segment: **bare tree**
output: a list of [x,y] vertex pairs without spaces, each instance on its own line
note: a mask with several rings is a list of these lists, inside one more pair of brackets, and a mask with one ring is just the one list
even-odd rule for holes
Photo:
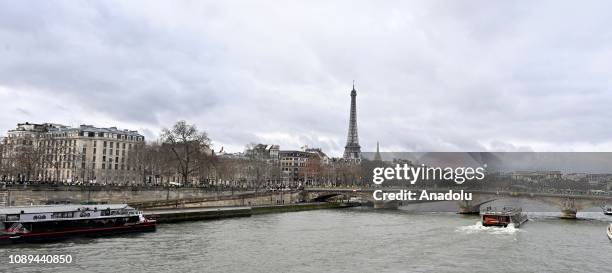
[[44,148],[40,146],[37,140],[31,137],[27,137],[22,139],[20,145],[15,146],[15,155],[14,159],[16,164],[16,168],[20,175],[22,181],[29,181],[33,179],[38,173],[41,168],[43,155],[44,153]]
[[201,162],[198,158],[201,158],[202,154],[208,154],[211,144],[206,132],[200,132],[195,125],[188,124],[184,121],[179,121],[170,129],[164,129],[161,137],[164,145],[166,145],[171,151],[174,156],[177,171],[182,177],[184,183],[187,183],[189,177],[197,171]]
[[308,158],[306,165],[302,172],[303,172],[304,179],[305,185],[310,184],[314,185],[318,183],[321,178],[323,171],[323,166],[321,157],[317,154],[311,154]]
[[195,176],[197,176],[200,186],[203,182],[210,183],[210,180],[215,159],[212,153],[206,152],[199,153],[196,158],[196,162],[197,170]]
[[9,146],[6,141],[5,139],[0,139],[0,180],[2,180],[6,179],[6,177],[10,175],[11,171],[10,172],[11,168],[9,157],[10,157]]
[[[158,177],[163,177],[163,175],[169,175],[168,168],[168,153],[170,153],[167,147],[164,147],[156,143],[147,144],[143,143],[138,143],[128,153],[128,158],[127,163],[129,174],[136,177],[142,184],[155,183]],[[155,181],[152,180],[154,177]]]

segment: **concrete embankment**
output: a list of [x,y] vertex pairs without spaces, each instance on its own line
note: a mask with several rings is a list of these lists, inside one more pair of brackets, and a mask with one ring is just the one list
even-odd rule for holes
[[347,203],[343,203],[329,202],[331,203],[324,202],[319,203],[307,203],[284,205],[256,206],[252,207],[253,214],[279,213],[284,212],[291,212],[311,210],[326,209],[342,208],[346,208],[356,206],[355,204]]
[[250,192],[244,191],[237,192],[227,191],[217,191],[201,188],[152,188],[97,186],[86,187],[72,186],[45,187],[41,186],[33,186],[23,187],[13,187],[0,190],[6,192],[5,197],[6,203],[14,206],[18,205],[45,204],[49,202],[62,201],[60,202],[69,201],[72,203],[78,203],[86,201],[97,202],[118,203],[141,202],[151,202],[159,200],[194,200],[207,198],[211,198],[244,194]]
[[275,205],[248,207],[229,207],[207,208],[195,208],[169,209],[145,210],[144,215],[148,218],[156,219],[159,223],[169,223],[186,221],[209,220],[238,217],[247,217],[254,215],[272,213],[291,212],[324,209],[345,208],[355,206],[355,204],[341,203],[304,203],[300,204]]
[[159,223],[167,223],[187,221],[205,220],[209,220],[225,218],[242,217],[248,217],[252,215],[252,211],[251,207],[229,207],[225,208],[202,208],[180,209],[172,209],[156,210],[144,211],[145,217],[152,219],[156,219]]

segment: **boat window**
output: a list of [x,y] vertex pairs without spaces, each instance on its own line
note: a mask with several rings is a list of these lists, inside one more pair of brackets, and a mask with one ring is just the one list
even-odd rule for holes
[[7,221],[18,221],[20,219],[20,215],[18,214],[14,215],[7,215],[6,218]]
[[51,217],[52,218],[73,218],[74,214],[73,212],[54,212]]
[[111,215],[111,213],[110,209],[105,209],[107,210],[101,210],[101,211],[100,215],[103,216],[107,216]]

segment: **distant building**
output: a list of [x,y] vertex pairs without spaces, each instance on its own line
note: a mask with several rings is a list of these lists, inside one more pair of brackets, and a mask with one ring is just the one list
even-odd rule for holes
[[231,153],[223,152],[218,154],[217,153],[216,157],[222,159],[235,159],[246,160],[250,158],[243,152]]
[[394,165],[398,165],[396,164],[402,165],[406,164],[410,166],[415,166],[413,161],[407,159],[399,158],[395,158],[392,160],[392,164]]
[[300,150],[281,150],[279,153],[279,158],[281,170],[281,176],[283,181],[286,185],[295,186],[312,182],[322,171],[322,166],[325,166],[329,164],[331,159],[319,148],[309,148],[305,146]]
[[562,173],[559,171],[516,171],[511,173],[511,178],[515,180],[517,180],[529,182],[538,182],[543,180],[560,179],[562,178]]
[[280,145],[258,144],[246,150],[245,153],[246,157],[259,160],[263,160],[271,164],[278,165],[279,161],[279,157]]
[[252,187],[256,186],[275,187],[281,184],[279,154],[279,145],[257,144],[247,148],[244,152],[233,153],[219,152],[216,156],[216,161],[209,176],[212,185],[239,187]]
[[308,159],[311,155],[311,153],[305,151],[293,150],[288,150],[282,151],[282,149],[279,153],[280,165],[282,174],[281,176],[284,183],[288,185],[296,185],[304,181],[303,177],[303,172],[305,169]]
[[321,148],[309,148],[307,147],[303,150],[306,152],[311,153],[314,157],[314,159],[318,160],[321,164],[326,165],[328,165],[329,164],[331,159],[323,152]]
[[130,152],[145,141],[144,136],[133,130],[120,130],[115,127],[101,128],[90,125],[82,125],[76,128],[58,124],[47,123],[37,124],[27,122],[18,124],[16,128],[8,131],[5,141],[6,147],[4,153],[5,157],[11,158],[12,168],[1,175],[4,180],[21,181],[41,181],[119,183],[123,184],[140,182],[137,170],[130,160]]
[[579,181],[586,180],[588,175],[587,173],[571,173],[563,175],[563,178],[569,180],[577,182]]
[[588,174],[586,178],[587,181],[590,186],[607,186],[608,182],[612,180],[612,174]]

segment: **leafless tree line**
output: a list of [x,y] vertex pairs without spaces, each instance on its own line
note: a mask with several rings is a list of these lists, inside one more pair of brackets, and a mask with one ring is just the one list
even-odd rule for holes
[[259,189],[304,185],[322,186],[355,185],[365,184],[367,176],[359,166],[337,162],[326,163],[314,153],[307,161],[306,166],[301,167],[298,175],[288,180],[277,160],[273,162],[253,157],[221,157],[216,155],[211,147],[211,141],[206,132],[184,121],[179,121],[170,128],[163,130],[159,141],[148,143],[137,143],[126,155],[125,170],[95,168],[86,159],[80,148],[63,145],[43,145],[40,141],[27,137],[0,142],[0,178],[5,182],[9,177],[14,181],[39,181],[58,180],[60,170],[71,169],[73,175],[84,182],[90,181],[97,176],[111,177],[109,183],[126,182],[130,176],[136,184],[153,185],[194,186]]

